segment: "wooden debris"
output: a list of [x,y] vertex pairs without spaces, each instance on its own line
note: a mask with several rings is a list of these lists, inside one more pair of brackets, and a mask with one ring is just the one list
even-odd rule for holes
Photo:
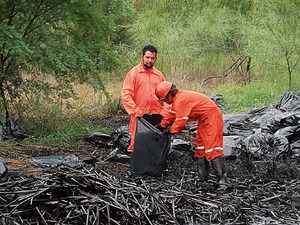
[[7,176],[1,179],[0,188],[0,224],[134,224],[149,224],[153,225],[162,224],[256,224],[300,224],[299,212],[300,208],[300,184],[299,177],[288,177],[274,178],[263,176],[264,171],[254,171],[257,176],[246,173],[246,167],[241,174],[242,164],[239,169],[236,162],[229,166],[230,181],[232,185],[230,189],[222,192],[216,190],[215,176],[212,172],[208,183],[199,183],[193,162],[186,162],[181,164],[175,163],[170,165],[167,174],[160,178],[146,177],[138,177],[125,173],[113,176],[99,166],[87,165],[82,165],[78,168],[61,167],[46,169],[42,175],[34,176]]

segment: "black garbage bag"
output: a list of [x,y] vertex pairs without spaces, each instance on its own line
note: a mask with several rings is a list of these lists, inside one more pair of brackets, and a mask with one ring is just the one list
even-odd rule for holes
[[145,114],[143,115],[143,119],[144,119],[148,122],[154,126],[160,124],[161,120],[162,120],[163,116],[159,114]]
[[291,150],[289,141],[285,136],[281,135],[273,135],[271,139],[267,140],[269,141],[270,149],[272,150],[268,152],[269,156],[274,157],[276,158],[274,159],[285,158],[291,153],[290,149]]
[[126,164],[130,162],[130,159],[131,153],[124,150],[118,149],[120,148],[116,148],[112,150],[105,159],[105,161],[116,162],[122,163]]
[[30,159],[30,164],[37,166],[44,167],[57,167],[62,166],[75,167],[80,166],[81,163],[77,156],[76,156],[73,154],[65,156],[63,155],[55,155],[38,157],[34,157]]
[[212,94],[207,96],[210,97],[216,104],[219,108],[224,110],[228,109],[228,106],[225,105],[221,103],[223,100],[223,99],[222,95],[218,94]]
[[248,154],[253,156],[257,159],[264,160],[271,160],[276,159],[282,157],[284,157],[290,153],[290,147],[289,142],[287,138],[281,135],[273,135],[265,133],[258,133],[254,134],[249,136],[249,137],[242,141],[242,149]]
[[299,140],[300,136],[300,125],[296,125],[298,126],[290,126],[284,127],[276,131],[274,135],[281,135],[286,137],[287,139],[292,140],[298,137]]
[[231,122],[227,128],[228,134],[228,136],[232,136],[239,135],[241,139],[242,140],[246,138],[255,133],[255,130],[259,129],[260,125],[252,121],[248,118],[244,118],[246,119],[242,120],[232,123]]
[[[231,124],[237,123],[241,121],[243,121],[248,118],[249,118],[249,114],[225,114],[224,116],[223,114],[224,124],[223,131],[224,135],[229,135],[227,136],[234,135],[238,135],[239,133],[240,132],[229,131],[228,129]],[[252,134],[252,131],[251,132]]]
[[[111,161],[115,162],[126,163],[130,162],[131,154],[132,153],[127,152],[127,149],[130,144],[131,139],[129,131],[129,125],[125,125],[113,130],[113,131],[110,136],[111,139],[110,146],[111,144],[114,148],[105,159],[107,161]],[[160,123],[162,116],[159,114],[146,114],[142,117],[154,126]]]
[[236,136],[224,136],[223,139],[223,147],[224,157],[229,158],[235,159],[236,158],[241,154],[241,149],[240,151],[241,146],[240,142],[241,142],[240,138],[237,134]]
[[0,157],[0,178],[4,176],[5,176],[8,171],[8,169],[4,160]]
[[109,145],[110,145],[111,141],[111,139],[112,139],[110,135],[100,132],[95,132],[90,135],[86,137],[85,138],[86,141],[93,143],[101,147],[105,147]]
[[186,155],[189,154],[193,153],[191,144],[190,143],[190,142],[185,141],[181,139],[175,138],[170,140],[170,150],[167,157],[168,160],[177,160]]
[[129,125],[126,125],[119,127],[113,130],[113,131],[110,136],[112,140],[112,142],[111,140],[113,146],[120,150],[120,151],[117,152],[124,151],[122,152],[127,152],[127,149],[130,144],[130,140]]
[[266,106],[268,107],[257,108],[259,109],[253,109],[249,114],[249,120],[253,122],[254,123],[259,125],[255,131],[258,132],[272,132],[273,129],[274,131],[274,127],[270,124],[273,124],[276,119],[276,118],[281,117],[282,113],[281,111],[271,106]]
[[275,107],[283,112],[300,111],[300,92],[299,92],[295,94],[289,91],[286,91],[281,98],[278,103]]
[[13,116],[8,119],[8,125],[5,132],[8,139],[23,140],[28,137],[30,136],[26,134],[24,130],[18,123]]
[[285,127],[292,126],[296,126],[300,124],[300,113],[298,112],[286,112],[282,113],[279,113],[273,117],[269,124],[268,123],[269,131],[274,133],[278,130]]
[[130,163],[132,173],[138,175],[161,176],[162,172],[167,168],[167,164],[166,160],[170,146],[170,142],[169,137],[162,132],[157,129],[150,123],[146,119],[142,118],[138,118],[137,123],[135,139],[134,148],[134,152],[131,153],[131,159]]

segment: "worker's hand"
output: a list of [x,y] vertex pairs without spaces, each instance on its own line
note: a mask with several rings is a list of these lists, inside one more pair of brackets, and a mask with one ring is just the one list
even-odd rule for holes
[[140,110],[137,112],[136,113],[136,117],[138,118],[142,118],[144,116],[144,112]]

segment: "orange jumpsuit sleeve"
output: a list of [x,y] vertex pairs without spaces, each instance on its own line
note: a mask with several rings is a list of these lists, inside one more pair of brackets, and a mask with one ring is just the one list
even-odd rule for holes
[[173,109],[176,113],[176,117],[173,124],[171,125],[170,129],[170,133],[178,133],[182,131],[186,125],[189,119],[189,116],[193,107],[194,107],[194,104],[188,104],[185,100],[184,98],[177,98],[177,100],[175,99],[174,103],[172,106]]
[[135,80],[134,71],[130,71],[126,76],[123,83],[122,92],[122,102],[125,109],[129,115],[135,117],[139,117],[143,116],[143,112],[137,105],[134,100],[135,91],[134,86],[135,88]]
[[173,112],[169,107],[169,109],[165,109],[163,116],[163,118],[160,124],[160,125],[162,128],[166,128],[172,124],[175,120],[175,116],[176,117],[174,110]]

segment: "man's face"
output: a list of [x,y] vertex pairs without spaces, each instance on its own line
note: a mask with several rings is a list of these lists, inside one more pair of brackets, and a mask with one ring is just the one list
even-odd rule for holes
[[163,105],[164,102],[170,105],[171,104],[173,103],[173,96],[170,94],[169,94],[164,98],[160,98],[159,100],[162,105]]
[[151,69],[153,67],[155,63],[157,58],[156,59],[156,54],[149,51],[146,51],[144,55],[142,57],[142,62],[145,68],[147,69]]

